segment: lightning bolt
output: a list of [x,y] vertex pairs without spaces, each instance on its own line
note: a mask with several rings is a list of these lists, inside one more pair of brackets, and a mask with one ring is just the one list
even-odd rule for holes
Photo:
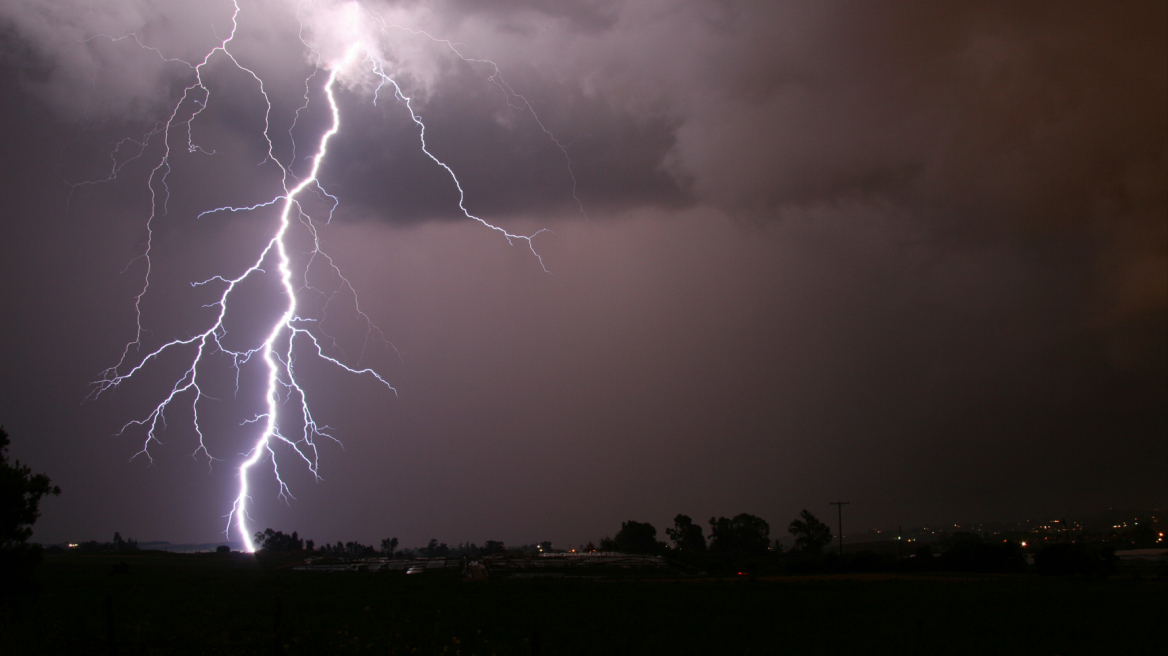
[[[328,426],[317,421],[296,371],[297,355],[306,353],[349,373],[370,378],[396,395],[396,389],[373,368],[350,364],[330,354],[321,341],[331,339],[320,327],[321,319],[301,314],[300,295],[317,291],[308,282],[309,270],[319,262],[340,280],[340,288],[350,293],[366,329],[366,346],[372,334],[385,338],[359,306],[355,290],[322,247],[316,222],[303,207],[302,196],[310,193],[329,200],[328,222],[340,201],[323,187],[317,176],[328,154],[329,141],[341,130],[342,122],[336,95],[343,74],[363,69],[377,81],[372,103],[377,104],[384,89],[405,108],[417,129],[421,151],[448,175],[457,191],[462,216],[502,235],[509,244],[525,243],[546,273],[547,269],[532,240],[545,230],[526,235],[512,233],[468,211],[463,187],[453,169],[432,153],[426,142],[426,127],[408,95],[390,73],[377,45],[354,35],[339,58],[328,60],[307,41],[299,4],[300,40],[314,57],[314,71],[305,81],[304,102],[296,111],[292,126],[309,104],[309,84],[318,73],[328,75],[322,87],[332,121],[318,141],[307,172],[298,176],[290,170],[296,158],[294,138],[292,155],[286,163],[276,156],[271,133],[272,103],[261,76],[238,60],[231,49],[239,28],[240,0],[232,0],[231,31],[196,62],[166,57],[160,49],[143,44],[136,33],[115,38],[103,34],[90,38],[132,42],[168,63],[186,67],[193,78],[165,117],[138,139],[124,139],[111,149],[112,164],[106,178],[70,184],[70,195],[81,186],[113,182],[128,162],[144,157],[156,138],[162,151],[145,181],[150,195],[150,212],[145,222],[146,244],[138,259],[146,265],[141,287],[134,298],[135,332],[116,364],[103,372],[93,386],[92,398],[114,389],[171,353],[185,352],[185,368],[150,412],[125,424],[119,434],[136,427],[146,433],[140,450],[133,456],[153,460],[150,450],[165,426],[167,412],[174,404],[189,403],[197,444],[191,456],[211,464],[222,459],[211,455],[202,420],[203,403],[211,399],[202,386],[212,355],[227,355],[234,370],[238,394],[241,367],[258,358],[265,372],[262,411],[244,423],[257,431],[237,470],[238,490],[226,519],[226,534],[236,531],[248,551],[254,550],[249,511],[252,473],[266,463],[274,474],[278,496],[286,501],[293,496],[281,473],[277,446],[283,446],[319,480],[318,440],[325,438],[339,442]],[[253,79],[266,106],[263,135],[267,145],[266,162],[274,163],[281,173],[282,193],[248,206],[226,206],[204,210],[196,218],[222,212],[250,212],[278,206],[280,215],[270,238],[247,267],[233,275],[216,275],[190,285],[217,290],[213,302],[205,306],[216,311],[210,325],[196,334],[167,342],[149,351],[144,342],[143,302],[151,287],[154,223],[167,213],[173,139],[190,154],[213,155],[196,143],[191,126],[211,103],[211,92],[203,80],[207,68],[213,58],[223,58]],[[284,309],[271,323],[261,344],[245,349],[227,346],[225,318],[244,282],[275,270]],[[444,45],[464,61],[491,66],[490,81],[505,93],[508,103],[526,109],[567,159],[568,150],[541,122],[530,102],[504,82],[498,66],[489,60],[466,57],[453,43],[416,30],[389,24],[364,4],[349,3],[340,7],[347,20],[370,20],[380,35],[397,28]],[[289,254],[287,236],[296,225],[306,230],[313,246],[305,262],[298,265]],[[568,158],[573,197],[583,212]]]

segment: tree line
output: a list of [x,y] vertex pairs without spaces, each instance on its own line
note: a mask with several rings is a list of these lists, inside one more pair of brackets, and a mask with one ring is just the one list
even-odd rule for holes
[[[771,541],[769,523],[757,516],[744,513],[731,517],[710,517],[708,541],[701,525],[695,523],[691,517],[681,514],[675,515],[673,527],[664,530],[671,543],[657,540],[657,529],[648,522],[623,521],[620,529],[612,538],[606,537],[599,542],[599,550],[641,554],[684,556],[695,556],[706,553],[728,556],[762,556],[782,553],[783,549],[778,539]],[[800,555],[819,555],[832,539],[831,529],[805,508],[788,526],[788,531],[796,540],[791,552]],[[590,543],[584,550],[593,550]]]
[[[290,534],[268,528],[264,531],[255,533],[254,542],[258,551],[266,553],[278,553],[297,552],[341,558],[461,558],[469,555],[473,559],[507,551],[503,542],[488,540],[481,546],[471,543],[451,546],[432,538],[425,547],[417,548],[399,548],[399,541],[397,537],[383,539],[378,546],[366,545],[356,541],[316,544],[314,540],[301,538],[295,530]],[[551,550],[551,542],[544,542],[537,545],[523,545],[516,550],[528,551]]]
[[[83,552],[102,552],[115,551],[119,552],[130,551],[138,551],[139,549],[137,540],[132,538],[123,538],[119,532],[115,532],[111,541],[107,542],[101,542],[94,540],[78,543],[76,549]],[[54,553],[64,551],[58,547],[50,547],[50,553]]]
[[651,523],[630,520],[622,523],[615,535],[602,538],[595,547],[590,543],[583,548],[584,552],[593,550],[662,556],[709,571],[772,571],[781,560],[807,562],[821,559],[833,536],[829,527],[805,508],[786,528],[794,538],[794,546],[785,554],[779,539],[772,539],[770,523],[760,517],[746,513],[729,517],[711,517],[708,522],[708,538],[703,526],[687,515],[679,514],[674,517],[673,526],[664,530],[668,541],[659,540],[657,530]]
[[[1021,542],[997,536],[985,537],[972,533],[957,533],[943,543],[920,546],[908,554],[868,551],[841,553],[824,549],[834,540],[830,528],[805,508],[787,527],[795,545],[785,553],[778,540],[770,541],[770,526],[764,519],[748,514],[740,514],[732,518],[718,517],[709,519],[710,534],[707,540],[701,526],[685,515],[675,515],[673,526],[664,531],[670,542],[658,541],[656,528],[649,523],[626,521],[614,536],[600,540],[599,550],[663,556],[714,573],[762,574],[789,573],[898,571],[940,571],[994,573],[1018,573],[1030,568]],[[1107,574],[1115,571],[1117,562],[1113,546],[1068,542],[1046,545],[1034,553],[1034,569],[1041,574]]]
[[[719,560],[732,561],[770,557],[783,552],[778,540],[771,541],[769,524],[760,517],[744,513],[729,518],[723,517],[711,518],[708,541],[701,525],[681,513],[674,518],[674,525],[665,531],[671,543],[657,540],[657,529],[648,522],[626,521],[614,536],[602,538],[597,546],[590,542],[581,549],[586,552],[604,551],[667,556],[693,564],[717,564]],[[508,550],[502,542],[489,540],[481,546],[472,543],[450,546],[433,539],[424,547],[416,549],[399,549],[398,538],[386,538],[376,547],[355,542],[316,545],[313,540],[303,540],[294,530],[290,535],[269,528],[255,534],[255,543],[261,553],[306,552],[344,558],[380,557],[395,558],[435,558],[468,556],[472,559],[507,551],[552,552],[554,547],[549,540]],[[832,539],[831,529],[806,509],[789,524],[788,531],[796,538],[791,554],[803,557],[819,556]]]
[[[833,540],[830,528],[806,509],[786,527],[794,539],[794,547],[785,553],[777,540],[771,540],[769,524],[763,518],[744,513],[731,517],[710,518],[708,539],[702,527],[685,514],[675,515],[673,526],[664,530],[669,542],[657,540],[657,529],[647,522],[625,521],[616,535],[599,540],[599,550],[664,556],[714,572],[729,570],[761,572],[781,570],[791,571],[838,570],[866,571],[899,569],[1006,572],[1024,570],[1028,565],[1018,540],[984,538],[975,534],[954,535],[941,554],[934,554],[931,546],[921,546],[906,559],[886,553],[834,554],[823,550]],[[33,525],[40,515],[39,504],[44,497],[61,494],[45,474],[33,473],[29,467],[8,459],[9,434],[0,426],[0,599],[8,600],[28,593],[36,587],[30,574],[45,553],[40,546],[29,542]],[[261,552],[307,552],[347,558],[380,556],[394,558],[480,557],[508,551],[502,542],[488,540],[482,547],[471,543],[449,546],[434,539],[420,549],[400,549],[397,537],[383,539],[377,547],[356,542],[340,542],[316,546],[312,540],[303,540],[295,531],[288,535],[270,528],[254,536]],[[1115,569],[1114,540],[1101,542],[1071,541],[1069,535],[1066,543],[1046,545],[1033,556],[1036,568],[1043,573],[1104,573]],[[89,541],[78,545],[81,551],[137,551],[137,541],[115,533],[112,542]],[[1131,528],[1131,541],[1137,546],[1154,546],[1162,539],[1147,525]],[[524,545],[511,551],[552,552],[552,543],[546,540],[536,545]],[[598,547],[589,542],[583,551],[597,551]],[[230,551],[225,545],[216,551]]]
[[[657,540],[657,530],[650,522],[624,521],[615,536],[602,538],[597,546],[590,542],[582,551],[610,551],[634,554],[669,555],[694,555],[708,552],[718,555],[760,556],[783,551],[778,540],[771,541],[769,524],[760,517],[744,513],[731,517],[710,518],[710,537],[708,542],[701,527],[688,516],[680,514],[675,517],[673,527],[665,530],[672,544]],[[316,545],[314,541],[300,538],[296,530],[289,534],[269,528],[254,535],[258,550],[266,552],[308,551],[341,557],[460,557],[468,554],[475,557],[501,553],[507,550],[502,542],[489,540],[482,546],[468,544],[451,547],[432,538],[426,547],[415,549],[398,549],[399,542],[396,537],[382,540],[379,547],[352,542]],[[798,518],[792,521],[788,529],[795,538],[793,553],[809,555],[819,554],[832,538],[830,528],[808,511],[804,509]],[[525,545],[514,550],[521,551],[552,551],[552,542],[545,541],[535,545]]]

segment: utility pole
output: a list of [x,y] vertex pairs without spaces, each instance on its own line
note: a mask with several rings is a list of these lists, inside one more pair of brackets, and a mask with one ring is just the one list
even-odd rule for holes
[[839,543],[839,553],[842,558],[843,552],[842,513],[842,506],[851,504],[848,502],[844,502],[829,502],[829,505],[836,505],[838,510]]

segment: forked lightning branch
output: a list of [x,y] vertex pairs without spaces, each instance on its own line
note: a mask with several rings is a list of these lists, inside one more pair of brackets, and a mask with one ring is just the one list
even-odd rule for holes
[[[151,140],[159,140],[160,153],[147,179],[152,208],[146,220],[145,275],[135,300],[136,332],[117,362],[95,382],[94,396],[109,391],[168,357],[181,357],[185,368],[149,413],[127,423],[121,432],[140,428],[145,436],[139,456],[149,458],[171,409],[188,404],[197,441],[194,454],[215,463],[232,455],[211,452],[204,417],[210,397],[204,390],[212,357],[228,356],[238,382],[240,367],[254,362],[263,370],[260,411],[243,427],[254,434],[237,470],[238,489],[227,517],[226,533],[238,535],[248,551],[254,550],[249,510],[256,468],[270,467],[282,499],[292,497],[281,471],[292,459],[319,478],[319,439],[337,439],[315,414],[296,370],[297,357],[306,354],[356,376],[369,377],[396,395],[394,387],[374,369],[350,364],[324,347],[318,321],[299,297],[306,291],[307,267],[321,261],[357,297],[333,260],[323,251],[317,228],[328,221],[340,200],[324,188],[317,175],[329,154],[329,140],[345,128],[336,93],[345,80],[371,80],[373,104],[386,95],[406,108],[418,134],[418,148],[450,177],[463,216],[497,232],[510,243],[523,242],[543,267],[530,235],[514,234],[467,211],[463,189],[453,169],[429,151],[424,124],[406,93],[389,71],[379,39],[395,29],[444,47],[466,62],[488,67],[489,78],[513,106],[524,109],[563,154],[571,174],[566,148],[545,128],[526,99],[511,90],[492,61],[465,57],[453,44],[420,31],[386,23],[374,10],[357,3],[337,4],[322,14],[312,3],[302,3],[296,14],[301,21],[300,39],[317,72],[328,75],[322,89],[331,122],[314,144],[308,169],[297,176],[290,161],[277,158],[271,132],[272,103],[261,76],[235,56],[232,48],[239,32],[240,1],[233,1],[230,31],[197,62],[177,60],[133,35],[93,37],[117,41],[132,40],[145,54],[189,69],[190,81],[164,121],[137,142],[143,157]],[[190,284],[214,290],[213,320],[190,335],[151,349],[144,345],[143,301],[151,292],[155,221],[166,214],[170,191],[168,177],[175,152],[191,156],[208,155],[192,135],[192,126],[214,100],[204,77],[215,60],[225,61],[252,78],[254,91],[266,107],[263,132],[268,160],[279,168],[283,193],[243,206],[206,208],[199,216],[221,212],[247,212],[278,206],[280,214],[270,237],[242,273],[217,275]],[[245,349],[226,346],[226,317],[246,281],[274,274],[278,280],[280,314],[263,330],[264,340]],[[289,254],[289,238],[292,230],[304,230],[313,245],[306,264]],[[313,40],[315,23],[326,15],[329,34],[342,34],[343,43],[321,48]],[[311,216],[302,201],[309,194],[332,203],[327,216]],[[304,102],[297,114],[309,106],[309,79],[305,80]],[[373,331],[376,327],[357,305],[359,317]],[[115,179],[124,163],[115,165],[106,180]],[[300,9],[312,7],[312,20],[306,20]]]

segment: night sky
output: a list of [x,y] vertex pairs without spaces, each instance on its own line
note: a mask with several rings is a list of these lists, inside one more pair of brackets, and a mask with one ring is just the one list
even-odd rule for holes
[[[854,528],[1086,515],[1113,507],[1147,508],[1168,502],[1168,7],[1164,2],[777,3],[701,0],[442,0],[367,4],[387,21],[454,42],[465,58],[493,60],[515,96],[507,96],[489,64],[459,59],[447,45],[404,29],[388,29],[378,43],[425,123],[427,144],[460,177],[469,211],[516,234],[530,234],[548,272],[528,248],[461,216],[454,182],[420,150],[417,130],[403,106],[356,74],[337,92],[343,121],[319,177],[340,204],[329,224],[323,195],[307,202],[325,246],[380,333],[368,331],[346,286],[322,273],[312,302],[331,357],[379,372],[398,392],[307,357],[297,360],[317,418],[344,444],[319,439],[321,481],[284,452],[281,470],[295,499],[281,500],[269,466],[253,478],[251,522],[322,541],[483,542],[576,544],[613,534],[626,519],[666,527],[679,512],[699,520],[745,512],[766,518],[777,536],[802,507],[831,518],[830,501],[851,500],[844,520]],[[12,437],[11,455],[52,477],[64,494],[46,501],[33,539],[47,543],[127,536],[180,543],[220,541],[236,490],[236,469],[258,428],[243,422],[262,410],[257,363],[241,368],[239,393],[224,362],[208,370],[202,417],[211,463],[196,451],[189,400],[176,405],[146,458],[142,428],[121,426],[150,412],[184,369],[178,358],[163,358],[117,389],[85,400],[134,335],[134,298],[143,283],[150,171],[162,155],[159,135],[133,160],[143,136],[165,120],[194,75],[123,35],[174,59],[196,61],[230,32],[231,2],[20,0],[0,4],[0,179],[1,183],[0,421]],[[208,329],[207,289],[189,283],[241,271],[275,226],[273,211],[199,214],[214,207],[260,203],[280,193],[276,167],[265,161],[264,103],[255,80],[218,53],[203,71],[210,98],[190,133],[172,131],[168,206],[154,224],[151,286],[141,305],[147,346]],[[302,160],[329,124],[321,84],[310,63],[291,0],[241,1],[239,29],[228,50],[265,81],[276,157]],[[254,344],[283,302],[275,285],[258,281],[243,292],[229,323],[234,346]],[[307,38],[324,52],[338,43],[343,2],[303,6]]]

